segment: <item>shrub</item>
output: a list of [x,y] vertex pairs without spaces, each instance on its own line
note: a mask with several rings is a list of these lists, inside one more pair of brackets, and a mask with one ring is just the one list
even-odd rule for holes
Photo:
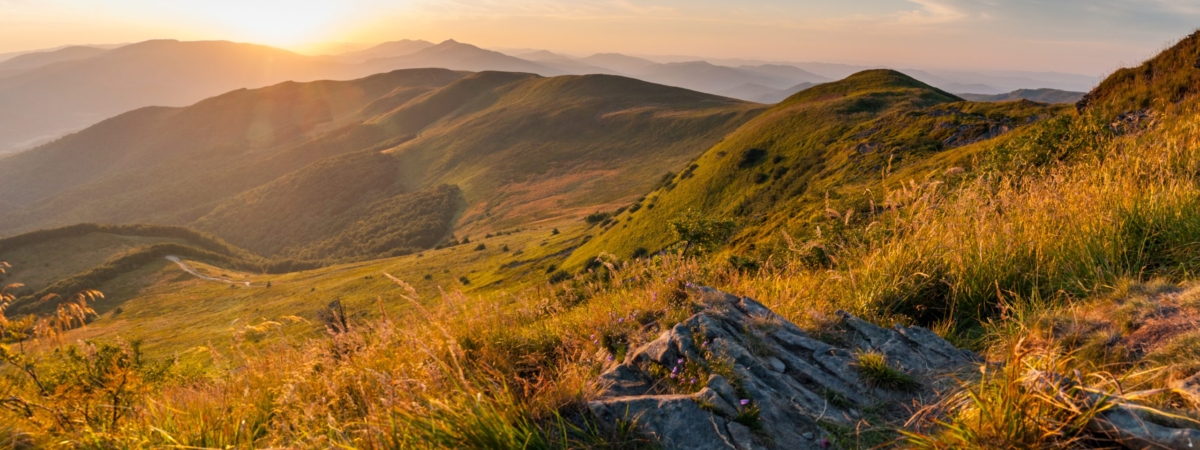
[[565,271],[557,270],[552,273],[547,281],[551,284],[557,284],[567,280],[570,278],[570,274]]
[[595,225],[603,222],[611,218],[612,214],[607,212],[597,212],[585,216],[584,221],[590,225]]
[[754,166],[764,161],[768,153],[766,150],[757,148],[751,148],[746,150],[742,153],[741,158],[738,163],[739,168],[746,169]]
[[683,250],[684,254],[701,253],[706,253],[713,250],[722,245],[732,236],[736,226],[733,221],[707,219],[703,218],[694,211],[689,209],[684,216],[670,221],[669,224],[678,241],[686,243]]
[[920,384],[910,375],[892,367],[887,361],[885,356],[881,353],[875,352],[859,353],[855,367],[863,380],[868,386],[897,391],[913,391],[919,388]]

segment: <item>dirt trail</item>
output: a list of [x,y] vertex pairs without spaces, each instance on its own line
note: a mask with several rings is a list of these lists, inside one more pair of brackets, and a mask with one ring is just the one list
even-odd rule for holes
[[186,272],[196,277],[204,280],[232,284],[243,284],[247,287],[251,286],[251,282],[244,282],[240,283],[229,279],[209,277],[199,273],[189,266],[178,257],[173,255],[165,257],[169,260],[173,262]]

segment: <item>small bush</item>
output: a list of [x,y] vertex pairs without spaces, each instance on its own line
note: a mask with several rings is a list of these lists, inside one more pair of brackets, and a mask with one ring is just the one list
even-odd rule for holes
[[603,222],[611,218],[612,214],[607,212],[597,212],[585,216],[584,221],[590,225],[595,225]]
[[562,270],[558,270],[553,272],[549,278],[549,283],[553,284],[557,284],[567,280],[570,278],[570,274]]
[[754,166],[764,161],[768,153],[766,150],[757,148],[752,148],[744,151],[738,164],[739,168],[746,169]]
[[873,387],[896,391],[915,391],[921,386],[912,376],[890,366],[883,354],[876,352],[868,352],[858,355],[856,368],[866,384]]
[[703,218],[697,213],[689,209],[684,216],[670,221],[669,225],[679,241],[686,244],[683,250],[685,254],[694,253],[705,253],[713,250],[724,244],[731,238],[737,225],[731,221],[709,219]]

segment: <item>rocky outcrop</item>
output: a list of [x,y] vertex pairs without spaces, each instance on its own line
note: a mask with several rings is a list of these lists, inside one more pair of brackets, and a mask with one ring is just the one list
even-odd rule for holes
[[[659,338],[629,353],[623,360],[600,375],[601,395],[587,406],[604,424],[629,423],[656,439],[665,449],[818,449],[832,446],[822,424],[851,426],[862,417],[864,408],[879,409],[880,404],[901,407],[932,391],[931,382],[938,375],[964,367],[978,359],[974,354],[957,348],[930,331],[916,326],[884,329],[842,312],[830,334],[818,340],[752,299],[733,296],[708,288],[699,288],[698,313],[661,334]],[[884,361],[885,365],[868,365],[859,360]]]
[[1200,430],[1187,427],[1173,427],[1166,424],[1177,420],[1173,417],[1162,415],[1156,410],[1139,406],[1111,393],[1090,390],[1074,380],[1055,373],[1032,370],[1026,376],[1024,382],[1027,387],[1035,390],[1063,405],[1070,405],[1078,411],[1101,411],[1086,423],[1086,429],[1102,443],[1105,439],[1128,449],[1156,449],[1191,450],[1200,445]]

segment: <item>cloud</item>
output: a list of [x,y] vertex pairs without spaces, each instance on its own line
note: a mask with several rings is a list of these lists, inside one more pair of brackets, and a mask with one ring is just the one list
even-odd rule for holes
[[905,12],[895,15],[899,22],[906,23],[929,24],[935,24],[959,21],[971,15],[960,5],[956,2],[941,0],[907,0],[919,7],[919,9]]

